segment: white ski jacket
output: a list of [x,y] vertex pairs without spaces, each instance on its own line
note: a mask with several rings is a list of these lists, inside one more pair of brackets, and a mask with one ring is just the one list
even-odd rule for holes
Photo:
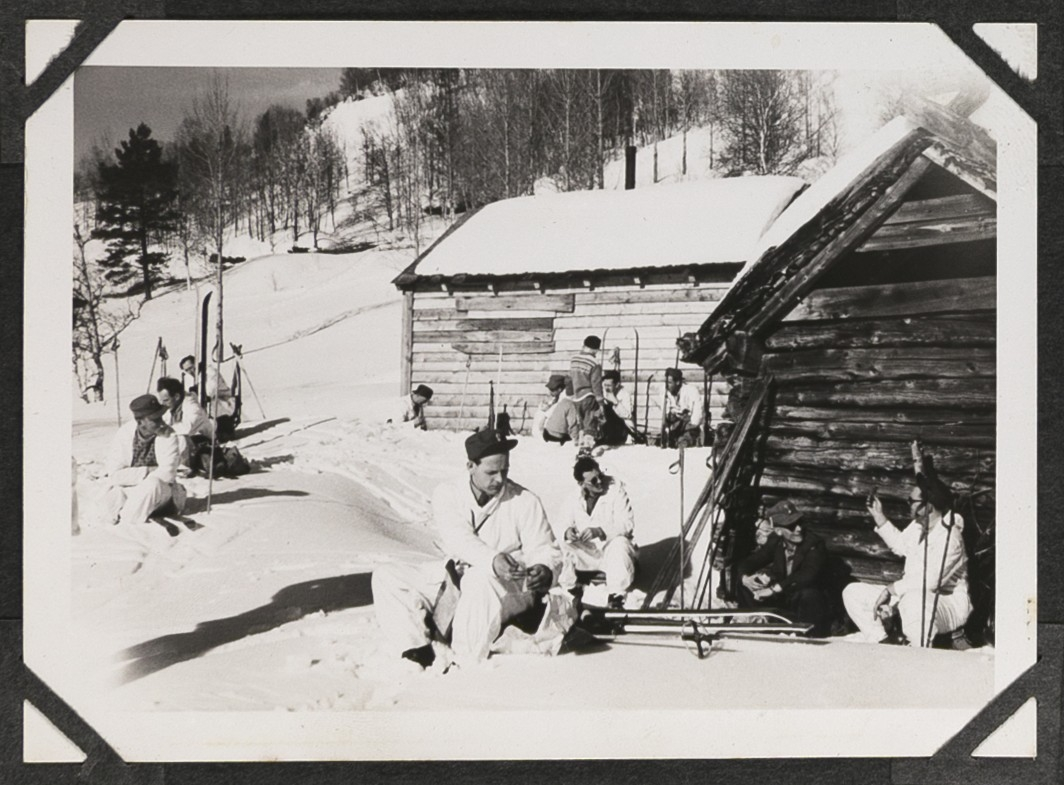
[[154,447],[157,466],[153,468],[144,466],[132,467],[133,443],[137,424],[135,420],[131,420],[120,427],[112,441],[106,465],[107,472],[113,484],[125,486],[134,485],[149,476],[154,476],[166,483],[175,483],[179,461],[179,446],[175,434],[156,435]]
[[478,506],[472,492],[468,474],[458,480],[442,484],[436,488],[432,498],[433,517],[445,552],[448,556],[485,570],[491,570],[494,557],[500,553],[507,553],[526,566],[542,564],[550,568],[556,580],[561,568],[562,557],[541,502],[534,494],[509,479],[501,491],[483,507]]
[[[926,585],[929,592],[934,591],[938,585],[940,570],[943,578],[942,591],[946,595],[959,590],[967,591],[967,561],[962,532],[964,524],[962,515],[952,513],[953,528],[947,539],[948,528],[945,524],[950,522],[951,514],[947,513],[944,519],[930,530],[927,537],[927,564]],[[905,559],[903,576],[892,585],[892,593],[898,596],[911,592],[921,593],[923,587],[924,543],[921,537],[921,526],[914,521],[901,531],[889,520],[875,530],[892,551]],[[943,553],[946,549],[945,565],[943,569]]]
[[603,496],[599,498],[591,514],[587,513],[582,490],[578,487],[566,501],[556,522],[563,532],[572,527],[581,532],[589,528],[597,527],[602,529],[606,536],[606,540],[602,545],[618,537],[632,539],[634,532],[634,513],[624,484],[618,480],[612,479],[611,485]]

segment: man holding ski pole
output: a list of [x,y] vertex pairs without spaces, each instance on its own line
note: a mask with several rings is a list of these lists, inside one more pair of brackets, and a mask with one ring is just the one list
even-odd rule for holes
[[900,617],[902,632],[910,646],[930,646],[936,634],[955,631],[964,625],[971,612],[967,581],[967,559],[962,536],[963,518],[953,508],[953,493],[937,476],[929,456],[921,456],[918,442],[914,441],[912,447],[917,482],[908,498],[913,521],[901,531],[884,515],[882,503],[874,491],[869,496],[867,507],[875,523],[876,531],[892,551],[905,559],[902,579],[883,587],[864,583],[851,583],[842,594],[847,614],[869,640],[881,641],[886,635],[884,623],[896,611]]

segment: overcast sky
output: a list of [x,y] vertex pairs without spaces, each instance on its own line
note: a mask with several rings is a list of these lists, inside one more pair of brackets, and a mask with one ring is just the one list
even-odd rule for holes
[[[151,129],[155,138],[165,142],[172,140],[183,117],[190,111],[194,98],[205,89],[213,69],[181,67],[83,67],[75,75],[74,106],[75,162],[99,142],[106,149],[115,148],[131,129],[144,121]],[[339,88],[341,68],[228,68],[219,70],[228,77],[231,99],[239,106],[243,119],[249,123],[271,105],[278,104],[304,111],[307,98],[320,97]]]

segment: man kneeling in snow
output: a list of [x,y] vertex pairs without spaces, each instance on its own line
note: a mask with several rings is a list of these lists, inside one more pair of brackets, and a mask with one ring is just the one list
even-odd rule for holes
[[[434,661],[429,622],[438,639],[446,640],[449,632],[452,649],[459,663],[481,661],[487,657],[504,624],[530,608],[551,588],[560,569],[561,555],[539,498],[508,478],[510,451],[518,442],[501,438],[495,430],[484,430],[471,435],[465,442],[468,477],[438,486],[432,497],[433,517],[445,551],[451,559],[446,568],[436,563],[414,567],[386,565],[373,572],[372,585],[376,617],[388,646],[403,657],[427,668]],[[451,607],[447,595],[452,582],[460,584],[457,602]]]
[[433,396],[433,390],[425,384],[419,384],[410,394],[402,396],[397,403],[394,411],[386,422],[391,423],[411,423],[414,429],[427,430],[427,424],[425,416],[425,408]]
[[162,419],[167,410],[152,394],[137,396],[129,405],[135,419],[121,426],[112,443],[107,463],[110,484],[105,493],[106,519],[108,523],[138,524],[146,522],[150,516],[171,502],[178,513],[183,510],[186,497],[185,488],[175,481],[179,462],[179,447],[177,439],[171,428]]
[[597,461],[589,457],[581,457],[575,463],[573,473],[579,489],[566,500],[559,522],[564,528],[563,552],[567,563],[559,582],[564,588],[571,589],[576,585],[576,571],[605,570],[609,608],[623,608],[626,593],[633,583],[635,575],[636,547],[633,542],[634,513],[623,483],[602,472]]

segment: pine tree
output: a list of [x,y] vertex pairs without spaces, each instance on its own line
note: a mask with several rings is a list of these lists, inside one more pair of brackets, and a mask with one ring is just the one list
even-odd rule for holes
[[115,151],[116,163],[100,163],[97,220],[98,226],[93,235],[108,242],[106,258],[101,262],[106,269],[105,277],[115,283],[126,283],[140,273],[145,300],[151,299],[153,278],[167,259],[167,254],[149,248],[164,235],[174,230],[178,216],[176,208],[176,167],[173,162],[163,160],[161,145],[151,137],[151,128],[141,123]]

